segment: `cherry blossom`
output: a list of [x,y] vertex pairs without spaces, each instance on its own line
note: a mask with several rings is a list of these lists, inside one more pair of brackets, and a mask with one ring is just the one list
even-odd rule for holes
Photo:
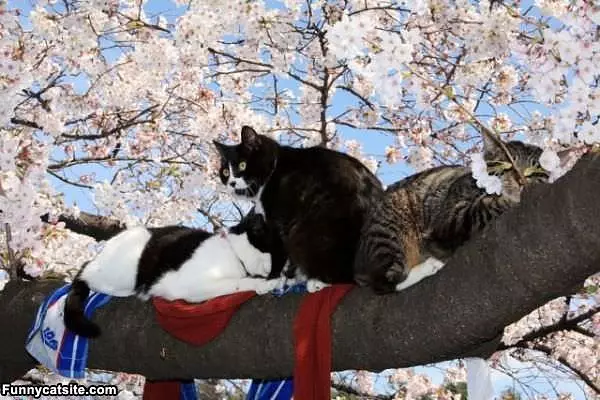
[[471,159],[471,168],[478,187],[485,189],[487,193],[494,194],[502,194],[502,182],[500,178],[496,176],[489,175],[486,162],[484,159],[483,154],[479,153],[474,153],[470,155]]

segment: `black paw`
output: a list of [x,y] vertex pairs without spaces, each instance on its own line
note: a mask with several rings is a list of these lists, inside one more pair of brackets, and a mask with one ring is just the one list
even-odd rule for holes
[[388,281],[382,280],[378,280],[380,281],[376,281],[372,282],[371,287],[373,291],[376,295],[384,295],[396,292],[395,287],[396,289],[396,284],[393,284]]

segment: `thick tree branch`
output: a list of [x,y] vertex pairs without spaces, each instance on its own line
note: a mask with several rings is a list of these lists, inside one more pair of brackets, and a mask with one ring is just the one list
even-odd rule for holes
[[[406,367],[469,356],[488,356],[496,350],[504,327],[552,299],[572,293],[590,276],[600,270],[600,225],[593,216],[600,215],[600,156],[587,155],[567,174],[553,185],[536,187],[524,194],[522,204],[495,221],[487,232],[461,248],[438,274],[400,293],[378,297],[366,288],[353,290],[342,302],[332,319],[333,370],[360,369],[378,371],[388,368]],[[104,335],[90,344],[89,367],[143,374],[150,378],[231,378],[240,377],[273,378],[291,375],[293,370],[293,318],[303,295],[290,294],[279,298],[263,296],[252,299],[238,311],[223,334],[204,347],[193,347],[174,339],[157,326],[151,305],[135,299],[115,299],[97,313],[95,319],[104,329]],[[12,322],[0,328],[0,382],[6,382],[22,374],[29,363],[22,345],[40,301],[60,284],[45,282],[36,283],[10,282],[0,294],[0,320]]]
[[[95,215],[84,212],[81,212],[78,218],[72,216],[62,215],[58,217],[58,222],[64,222],[66,228],[76,233],[89,236],[94,238],[97,240],[107,240],[121,231],[125,229],[125,225],[117,220],[105,217]],[[42,222],[49,222],[49,217],[48,214],[41,216]]]

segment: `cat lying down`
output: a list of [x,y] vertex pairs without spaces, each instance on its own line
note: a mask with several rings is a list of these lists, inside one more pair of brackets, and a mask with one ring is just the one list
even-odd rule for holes
[[101,329],[84,315],[85,302],[91,290],[119,297],[136,295],[145,301],[152,296],[162,297],[168,300],[180,299],[194,303],[237,292],[254,291],[258,294],[265,294],[283,284],[283,278],[268,279],[271,269],[271,255],[268,251],[265,239],[265,224],[262,216],[251,212],[238,225],[214,234],[199,229],[177,226],[154,228],[136,227],[125,230],[107,241],[102,251],[92,260],[86,263],[75,278],[65,304],[64,323],[69,330],[86,337],[97,337]]

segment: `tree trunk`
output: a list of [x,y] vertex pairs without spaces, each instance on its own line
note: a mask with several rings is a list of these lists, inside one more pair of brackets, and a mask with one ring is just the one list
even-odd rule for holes
[[[438,274],[403,292],[385,296],[376,296],[367,289],[354,289],[342,302],[332,319],[333,370],[357,369],[376,370],[413,366],[473,355],[488,356],[498,347],[503,328],[554,298],[572,293],[591,275],[600,270],[600,156],[588,154],[570,172],[553,185],[538,186],[524,194],[522,204],[504,215],[491,225],[489,230],[462,247]],[[103,328],[103,335],[90,343],[89,367],[141,374],[153,379],[184,378],[277,378],[291,375],[293,368],[293,319],[302,295],[288,295],[281,298],[263,296],[252,299],[239,310],[222,336],[203,347],[193,347],[172,338],[156,324],[151,305],[133,298],[115,299],[99,311],[94,318]],[[0,320],[4,322],[0,332],[0,382],[7,382],[23,374],[30,364],[23,346],[26,334],[42,298],[58,286],[56,282],[10,282],[0,294]]]

